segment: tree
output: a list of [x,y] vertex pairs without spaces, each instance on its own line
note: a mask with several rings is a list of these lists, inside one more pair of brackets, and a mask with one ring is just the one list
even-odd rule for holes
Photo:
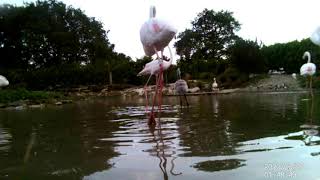
[[226,11],[222,11],[216,12],[212,10],[205,9],[200,13],[199,13],[192,23],[192,29],[187,29],[178,35],[178,40],[175,44],[176,50],[178,55],[180,55],[180,59],[178,61],[178,65],[183,72],[192,74],[196,78],[216,76],[218,72],[224,71],[225,64],[225,60],[228,56],[228,49],[234,42],[238,38],[234,33],[240,29],[240,23],[233,17],[231,12]]
[[227,55],[227,51],[228,47],[232,44],[237,37],[234,32],[240,30],[240,25],[238,21],[233,17],[233,13],[226,11],[222,11],[216,12],[212,10],[205,9],[200,13],[198,14],[194,21],[192,21],[192,29],[187,29],[183,32],[178,35],[179,40],[174,44],[177,49],[177,53],[182,57],[182,60],[199,59],[204,59],[208,60],[213,59],[223,59]]
[[295,73],[299,72],[299,70],[302,64],[306,63],[306,60],[302,58],[303,53],[306,51],[310,51],[310,52],[312,56],[312,61],[317,64],[319,62],[320,52],[320,48],[316,45],[311,42],[309,38],[308,39],[304,39],[300,41],[295,40],[287,43],[277,43],[273,45],[261,47],[263,48],[261,50],[263,55],[266,59],[267,64],[267,68],[270,69],[278,70],[280,68],[284,68],[284,70],[288,73]]
[[[107,76],[107,65],[109,65],[110,83],[112,80],[112,71],[120,64],[126,64],[131,63],[131,59],[115,52],[114,51],[114,45],[110,43],[107,36],[109,31],[104,30],[102,23],[95,20],[95,18],[86,16],[82,10],[67,6],[63,3],[55,0],[49,0],[47,1],[37,1],[33,3],[28,3],[20,7],[5,5],[0,5],[0,67],[2,74],[7,75],[11,84],[21,83],[25,83],[32,88],[45,88],[56,84],[69,86],[77,84],[90,84],[106,82]],[[116,82],[122,81],[117,78]]]
[[79,9],[75,9],[70,6],[67,7],[64,3],[53,0],[47,1],[37,1],[34,3],[29,3],[21,7],[15,7],[6,5],[1,7],[0,19],[1,23],[0,30],[0,55],[4,60],[0,62],[0,67],[13,67],[18,68],[19,63],[24,68],[30,69],[54,66],[61,64],[76,63],[93,63],[98,59],[106,56],[112,52],[114,46],[109,41],[107,37],[108,31],[104,30],[101,22],[97,21],[93,18],[88,17]]
[[236,68],[242,72],[249,74],[250,73],[261,73],[266,71],[266,65],[265,60],[261,52],[260,47],[257,43],[256,41],[237,39],[235,43],[230,49],[230,63]]

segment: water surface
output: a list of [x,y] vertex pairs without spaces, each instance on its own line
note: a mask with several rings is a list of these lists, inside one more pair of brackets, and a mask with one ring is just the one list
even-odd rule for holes
[[138,180],[143,179],[153,180],[180,179],[225,179],[302,179],[319,180],[320,155],[319,120],[319,94],[311,101],[307,94],[291,93],[280,93],[251,94],[239,93],[241,94],[193,96],[188,96],[190,107],[180,107],[178,97],[164,97],[160,121],[161,127],[150,128],[147,124],[144,98],[115,97],[82,101],[67,105],[59,106],[51,106],[39,109],[24,109],[0,110],[0,179],[83,179],[87,180],[114,179]]

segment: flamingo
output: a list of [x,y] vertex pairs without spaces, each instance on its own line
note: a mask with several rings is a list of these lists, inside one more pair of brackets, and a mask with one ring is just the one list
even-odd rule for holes
[[214,81],[212,85],[212,91],[216,91],[219,90],[218,87],[218,85],[216,81],[216,78],[213,79]]
[[315,44],[319,46],[320,46],[320,27],[318,27],[312,34],[310,38],[311,41]]
[[304,60],[307,56],[308,60],[307,63],[303,64],[300,69],[300,73],[301,75],[309,78],[310,80],[310,91],[311,93],[312,85],[312,76],[315,74],[316,70],[316,65],[313,63],[311,63],[311,56],[310,52],[306,51],[303,56],[303,58]]
[[0,87],[8,86],[9,85],[9,81],[6,79],[7,78],[1,75],[0,76]]
[[[150,75],[145,85],[145,89],[152,75],[156,75],[156,92],[153,99],[153,104],[148,123],[150,125],[156,124],[154,117],[154,105],[156,97],[158,96],[158,102],[159,110],[161,110],[161,100],[163,84],[163,71],[169,68],[172,63],[173,56],[169,47],[170,57],[170,61],[163,61],[163,54],[164,48],[168,46],[168,45],[175,35],[177,31],[175,28],[164,21],[155,18],[156,14],[156,10],[155,6],[150,6],[150,10],[149,19],[141,26],[140,31],[140,39],[143,46],[144,51],[147,56],[152,56],[156,53],[157,59],[147,63],[142,71],[138,73],[138,76],[143,75]],[[145,90],[146,98],[146,102],[148,102],[147,96],[147,92]],[[161,56],[160,58],[157,51],[161,51]],[[147,104],[146,107],[147,110]]]
[[156,54],[158,59],[159,59],[158,51],[161,51],[161,57],[163,57],[163,51],[166,46],[168,46],[169,43],[173,38],[177,32],[176,28],[175,28],[168,23],[162,20],[155,18],[156,14],[156,10],[155,6],[151,6],[150,11],[149,20],[148,20],[141,26],[140,33],[140,39],[142,43],[144,51],[147,56],[151,56],[155,54]]
[[[156,124],[154,116],[154,106],[156,97],[158,96],[158,105],[160,110],[161,108],[161,97],[163,85],[163,71],[167,70],[171,65],[173,60],[173,56],[170,47],[168,47],[170,55],[170,57],[169,61],[165,61],[161,59],[156,59],[146,64],[144,68],[138,73],[138,76],[147,75],[149,75],[149,77],[144,87],[146,88],[151,76],[155,75],[156,77],[156,87],[155,94],[153,98],[153,103],[148,123],[149,125],[153,125]],[[148,93],[145,93],[146,95],[146,100],[148,103],[147,94]]]
[[181,108],[182,106],[182,101],[181,96],[183,95],[185,99],[187,106],[189,106],[188,100],[187,99],[186,94],[188,90],[188,86],[186,81],[182,79],[181,80],[181,75],[180,75],[181,73],[179,68],[178,67],[177,74],[179,79],[175,82],[175,90],[178,95],[179,95],[180,103]]

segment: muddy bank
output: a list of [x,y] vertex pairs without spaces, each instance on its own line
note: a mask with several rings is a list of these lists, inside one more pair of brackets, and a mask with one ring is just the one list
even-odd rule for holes
[[[129,86],[123,89],[123,84],[121,87],[113,86],[114,87],[106,86],[100,86],[95,85],[91,86],[83,86],[75,88],[62,89],[56,90],[63,94],[63,98],[52,99],[41,101],[42,100],[37,101],[23,100],[14,102],[6,103],[0,103],[0,108],[14,109],[35,108],[42,108],[46,106],[51,105],[59,106],[65,104],[72,103],[79,100],[84,100],[97,97],[120,96],[144,96],[145,90],[150,95],[154,94],[155,90],[155,85],[149,86],[147,88],[141,87],[135,87]],[[227,89],[223,89],[223,87],[219,87],[219,91],[212,91],[211,83],[202,82],[193,80],[194,81],[188,81],[189,89],[187,95],[203,95],[222,94],[226,94],[242,92],[254,92],[252,93],[261,92],[305,92],[306,89],[300,87],[298,81],[290,75],[271,75],[266,78],[262,79],[243,88]],[[174,83],[171,83],[164,86],[162,91],[164,96],[175,96],[176,94],[174,87]],[[196,86],[200,84],[202,86]]]

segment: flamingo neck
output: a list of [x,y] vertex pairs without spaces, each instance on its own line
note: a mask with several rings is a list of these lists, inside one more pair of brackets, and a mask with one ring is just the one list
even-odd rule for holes
[[151,18],[155,18],[156,14],[156,10],[155,6],[150,6],[150,12],[149,16],[150,20]]
[[306,51],[303,56],[303,60],[306,56],[308,60],[307,62],[310,63],[311,61],[311,56],[310,52]]
[[177,72],[178,79],[181,79],[181,73],[179,68],[178,67]]
[[173,59],[173,57],[170,47],[168,46],[169,51],[170,55],[170,60],[169,61],[165,61],[161,62],[163,63],[163,67],[165,71],[167,69],[171,66]]

